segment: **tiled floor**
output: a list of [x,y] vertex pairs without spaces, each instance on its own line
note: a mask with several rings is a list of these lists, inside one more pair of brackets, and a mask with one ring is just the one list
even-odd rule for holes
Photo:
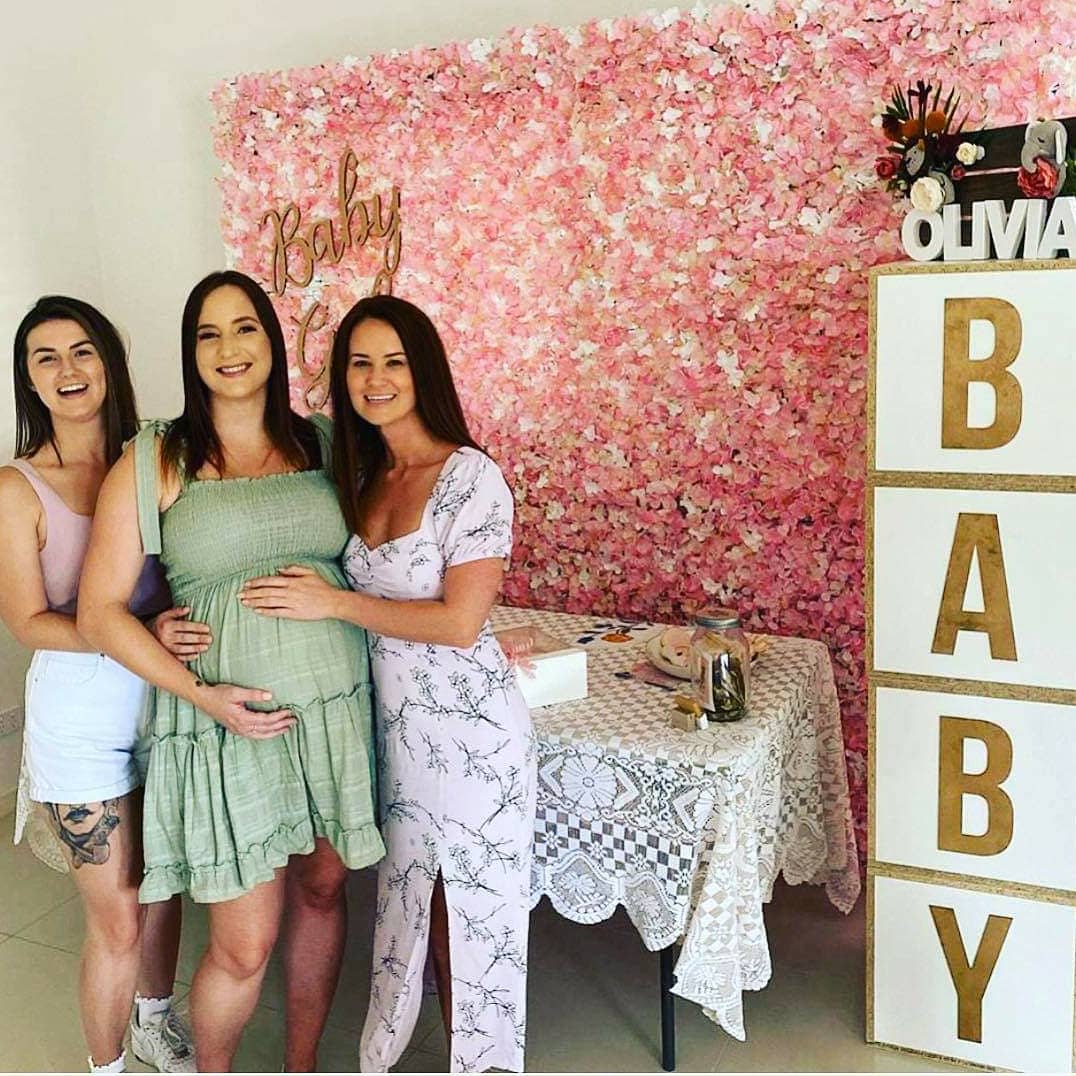
[[[863,903],[847,919],[829,906],[821,890],[780,887],[766,914],[775,968],[769,987],[746,998],[747,1043],[733,1041],[689,1003],[677,1001],[678,1062],[680,1071],[939,1071],[947,1066],[863,1043]],[[544,901],[532,916],[527,1067],[532,1071],[658,1071],[657,955],[646,951],[622,913],[603,925],[583,926],[563,921]],[[77,955],[82,933],[80,908],[70,881],[38,864],[26,847],[9,845],[5,818],[0,846],[0,1070],[81,1071],[85,1060],[76,1007]],[[322,1071],[352,1071],[356,1063],[356,1043],[366,1004],[373,874],[364,871],[353,878],[349,891],[352,919],[345,969],[321,1052]],[[277,1071],[281,1064],[283,1031],[280,968],[271,966],[260,1004],[243,1040],[236,1066],[244,1071]],[[426,998],[418,1029],[397,1071],[445,1071],[446,1057],[435,998]],[[188,908],[176,993],[183,999],[204,940],[205,920],[198,907]]]

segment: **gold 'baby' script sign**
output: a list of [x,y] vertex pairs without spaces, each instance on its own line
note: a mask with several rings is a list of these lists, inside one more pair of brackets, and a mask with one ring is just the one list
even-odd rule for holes
[[[391,294],[393,279],[400,262],[402,239],[399,188],[393,185],[387,199],[376,193],[364,198],[356,198],[358,158],[350,148],[341,157],[338,168],[336,215],[314,218],[304,222],[302,211],[296,203],[290,203],[281,210],[268,210],[261,219],[260,226],[271,225],[273,238],[270,272],[271,294],[283,297],[289,286],[304,289],[310,286],[320,265],[338,265],[349,251],[362,249],[376,240],[384,240],[381,262],[368,294]],[[296,350],[299,367],[312,377],[305,390],[306,403],[313,410],[319,409],[327,397],[328,355],[310,360],[306,356],[307,337],[327,327],[329,312],[327,306],[318,299],[309,305],[299,318],[292,318],[298,326]]]

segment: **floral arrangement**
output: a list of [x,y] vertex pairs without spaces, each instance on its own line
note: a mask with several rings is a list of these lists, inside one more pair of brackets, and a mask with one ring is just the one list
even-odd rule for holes
[[[867,745],[863,602],[868,266],[901,258],[898,203],[872,197],[877,137],[868,122],[892,70],[954,69],[1002,122],[1072,106],[1076,18],[1067,0],[903,0],[776,1],[765,9],[738,4],[595,22],[572,29],[530,28],[499,37],[228,80],[213,92],[224,240],[231,263],[265,280],[273,243],[259,223],[265,210],[298,200],[306,220],[335,214],[336,163],[349,147],[359,156],[358,192],[402,190],[403,254],[393,290],[425,307],[443,332],[473,432],[501,465],[517,497],[515,549],[504,597],[512,604],[678,622],[704,603],[734,605],[750,630],[822,638],[834,654],[854,809],[865,852]],[[293,399],[300,408],[334,322],[370,285],[379,263],[350,256],[320,268],[310,287],[275,299],[293,356]],[[295,358],[299,321],[313,296],[325,303],[327,328],[306,334],[307,366]],[[1041,26],[1050,26],[1051,50],[1041,49]]]
[[876,159],[876,174],[887,182],[888,188],[908,197],[914,209],[931,212],[956,199],[954,183],[964,178],[966,167],[984,158],[985,150],[972,136],[962,136],[968,113],[956,121],[960,98],[952,89],[942,101],[943,86],[932,86],[920,80],[906,91],[897,86],[893,91],[891,99],[880,119],[882,130],[891,143],[888,152]]
[[1028,124],[1025,134],[1025,141],[1020,154],[1020,165],[1016,177],[1018,186],[1022,194],[1028,199],[1051,199],[1059,195],[1076,193],[1076,158],[1067,152],[1068,140],[1067,128],[1061,120],[1040,120]]

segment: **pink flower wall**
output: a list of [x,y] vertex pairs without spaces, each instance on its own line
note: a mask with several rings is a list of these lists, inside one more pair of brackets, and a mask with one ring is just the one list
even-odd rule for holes
[[[597,22],[567,31],[541,27],[478,41],[229,80],[215,91],[215,149],[222,163],[223,232],[233,265],[271,283],[273,227],[262,215],[295,202],[304,222],[340,219],[338,163],[349,148],[356,153],[355,199],[401,190],[402,255],[393,290],[426,308],[445,337],[473,430],[501,464],[517,495],[516,549],[505,598],[515,604],[636,618],[679,619],[700,604],[732,604],[753,629],[821,638],[831,647],[841,692],[856,823],[865,826],[864,531],[868,266],[898,259],[900,207],[873,176],[885,140],[871,122],[894,80],[934,79],[961,88],[977,119],[995,126],[1076,112],[1072,70],[1076,14],[1070,0],[800,0],[765,12],[733,6]],[[364,247],[321,259],[307,288],[291,285],[275,300],[294,352],[303,314],[313,311],[292,383],[296,406],[318,405],[331,326],[383,267],[387,242],[372,236]]]

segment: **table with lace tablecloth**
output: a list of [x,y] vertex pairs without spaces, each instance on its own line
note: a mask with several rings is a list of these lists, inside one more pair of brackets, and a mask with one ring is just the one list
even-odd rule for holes
[[[838,704],[828,650],[821,642],[767,635],[767,650],[753,661],[750,714],[742,720],[690,733],[671,726],[672,693],[623,675],[644,657],[643,644],[660,626],[603,621],[592,617],[499,607],[493,613],[493,628],[536,627],[565,642],[582,641],[588,653],[589,697],[531,711],[538,743],[538,798],[531,894],[534,905],[546,895],[560,914],[581,924],[602,921],[622,904],[649,950],[662,950],[682,939],[672,992],[697,1003],[731,1036],[745,1039],[741,992],[764,988],[772,972],[762,912],[780,872],[787,882],[825,884],[832,904],[847,913],[860,891],[860,876],[851,815]],[[629,642],[605,642],[608,635],[628,636]]]

